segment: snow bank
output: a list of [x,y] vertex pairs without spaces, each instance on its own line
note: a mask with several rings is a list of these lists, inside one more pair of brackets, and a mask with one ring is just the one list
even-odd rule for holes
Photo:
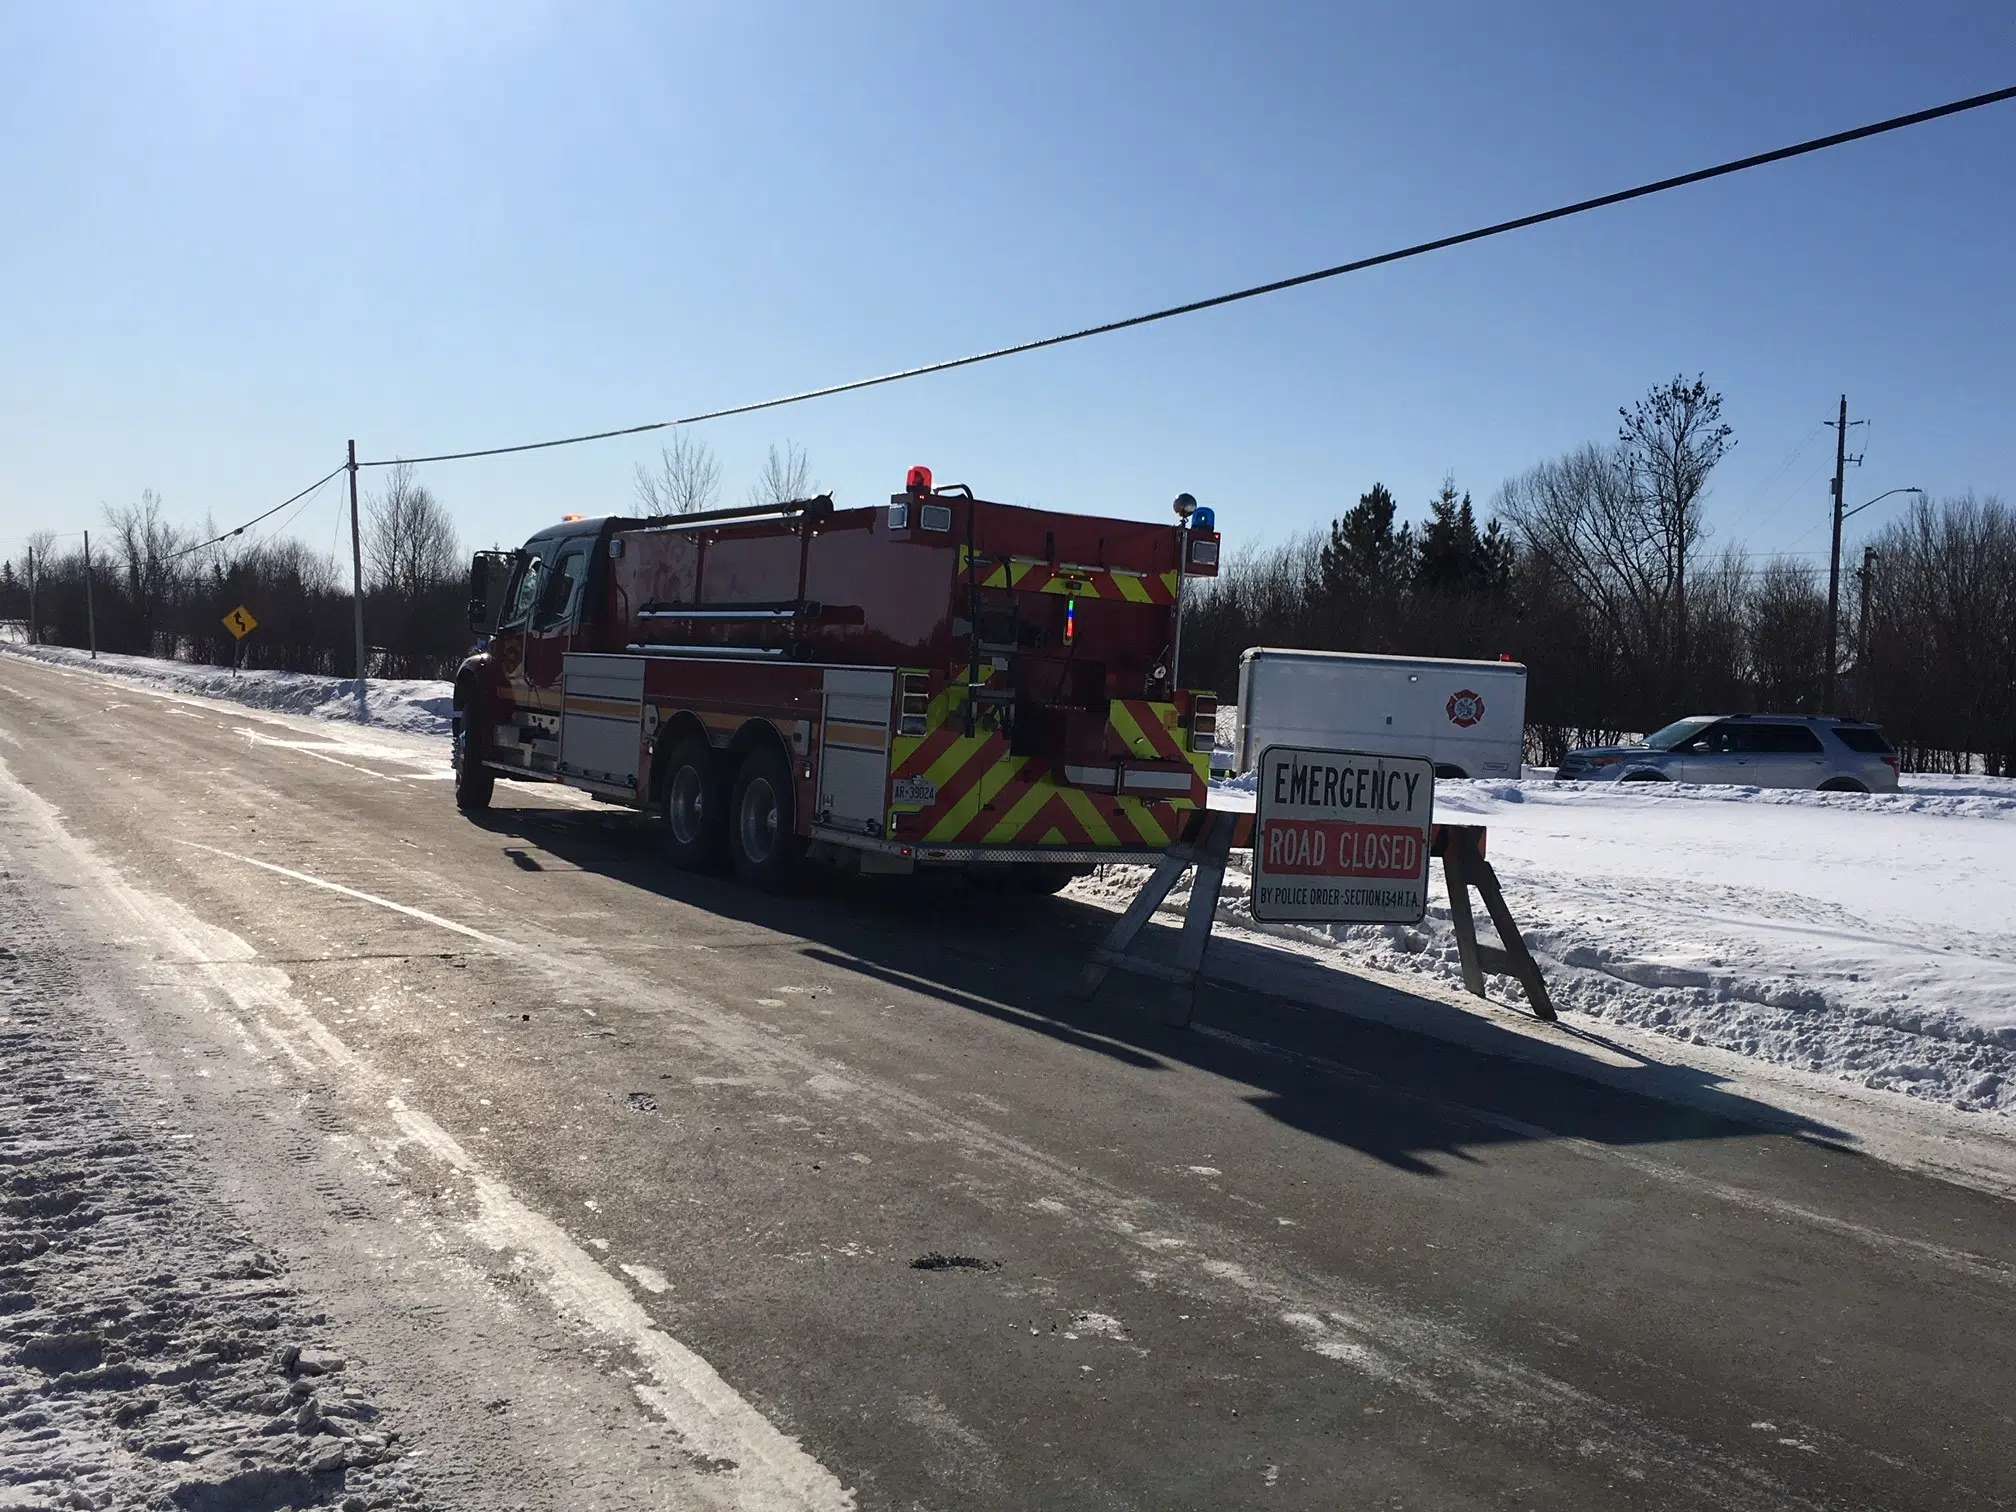
[[[1970,1110],[2016,1113],[2016,779],[1906,775],[1899,794],[1855,795],[1684,785],[1561,784],[1533,779],[1437,782],[1437,817],[1489,826],[1489,854],[1560,1008]],[[1304,928],[1261,924],[1251,918],[1248,854],[1235,854],[1220,909],[1221,924],[1341,962],[1461,981],[1439,868],[1423,925]],[[1076,885],[1081,896],[1111,903],[1131,894],[1140,868],[1111,868]],[[1214,783],[1213,805],[1250,807],[1251,776]],[[1497,979],[1492,995],[1523,1001],[1516,982]]]
[[[60,665],[78,667],[150,684],[158,689],[224,699],[263,709],[355,723],[357,716],[354,680],[266,670],[235,672],[230,668],[103,653],[93,662],[88,653],[74,648],[5,644],[6,652]],[[422,735],[447,735],[452,711],[452,685],[446,681],[371,679],[367,684],[369,723],[375,727]]]

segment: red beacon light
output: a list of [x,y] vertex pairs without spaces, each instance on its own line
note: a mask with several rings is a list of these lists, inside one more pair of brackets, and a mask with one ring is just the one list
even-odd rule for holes
[[915,465],[907,470],[905,490],[913,496],[922,496],[930,494],[933,488],[933,475],[929,466]]
[[561,518],[563,523],[569,523],[581,521],[587,517],[582,513],[566,513]]

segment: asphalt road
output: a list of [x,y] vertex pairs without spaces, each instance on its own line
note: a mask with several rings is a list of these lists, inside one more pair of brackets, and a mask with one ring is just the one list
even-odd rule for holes
[[2016,1218],[2006,1201],[1858,1157],[1784,1112],[1730,1098],[1719,1116],[1492,1052],[1489,1023],[1465,1047],[1353,1016],[1362,1004],[1392,1016],[1394,989],[1340,975],[1324,1008],[1214,989],[1193,1033],[1164,1028],[1115,993],[1088,1007],[1068,987],[1106,916],[1069,900],[1005,901],[946,884],[819,883],[779,900],[661,865],[652,829],[625,813],[506,783],[486,823],[458,815],[445,780],[346,738],[0,657],[0,845],[101,988],[107,1017],[170,1085],[231,1198],[380,1371],[379,1401],[433,1436],[443,1501],[492,1506],[1231,1507],[2006,1507],[2016,1492]]

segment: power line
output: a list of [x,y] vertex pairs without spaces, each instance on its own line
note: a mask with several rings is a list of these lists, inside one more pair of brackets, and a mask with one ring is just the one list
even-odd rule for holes
[[315,498],[337,474],[333,473],[315,486],[309,493],[301,497],[301,501],[292,514],[276,523],[260,540],[250,545],[253,554],[270,546],[315,502]]
[[357,463],[360,468],[442,462],[512,454],[632,435],[771,409],[930,375],[1130,329],[1374,268],[1768,165],[2015,99],[2016,85],[1754,155],[1376,255],[1122,319],[937,362],[683,417],[543,441],[407,458],[391,458]]
[[308,496],[345,470],[345,465],[340,465],[319,480],[278,504],[236,527],[208,540],[163,556],[161,562],[170,562],[233,537]]
[[1780,482],[1812,443],[1827,427],[1823,420],[1817,423],[1805,437],[1784,459],[1776,470],[1754,490],[1746,501],[1732,512],[1727,524],[1732,527],[1747,520],[1763,500]]

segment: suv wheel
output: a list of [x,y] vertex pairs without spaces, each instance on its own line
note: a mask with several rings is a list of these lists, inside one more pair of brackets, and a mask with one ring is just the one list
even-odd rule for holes
[[1820,784],[1818,790],[1824,792],[1865,793],[1869,790],[1860,782],[1852,778],[1835,777]]

